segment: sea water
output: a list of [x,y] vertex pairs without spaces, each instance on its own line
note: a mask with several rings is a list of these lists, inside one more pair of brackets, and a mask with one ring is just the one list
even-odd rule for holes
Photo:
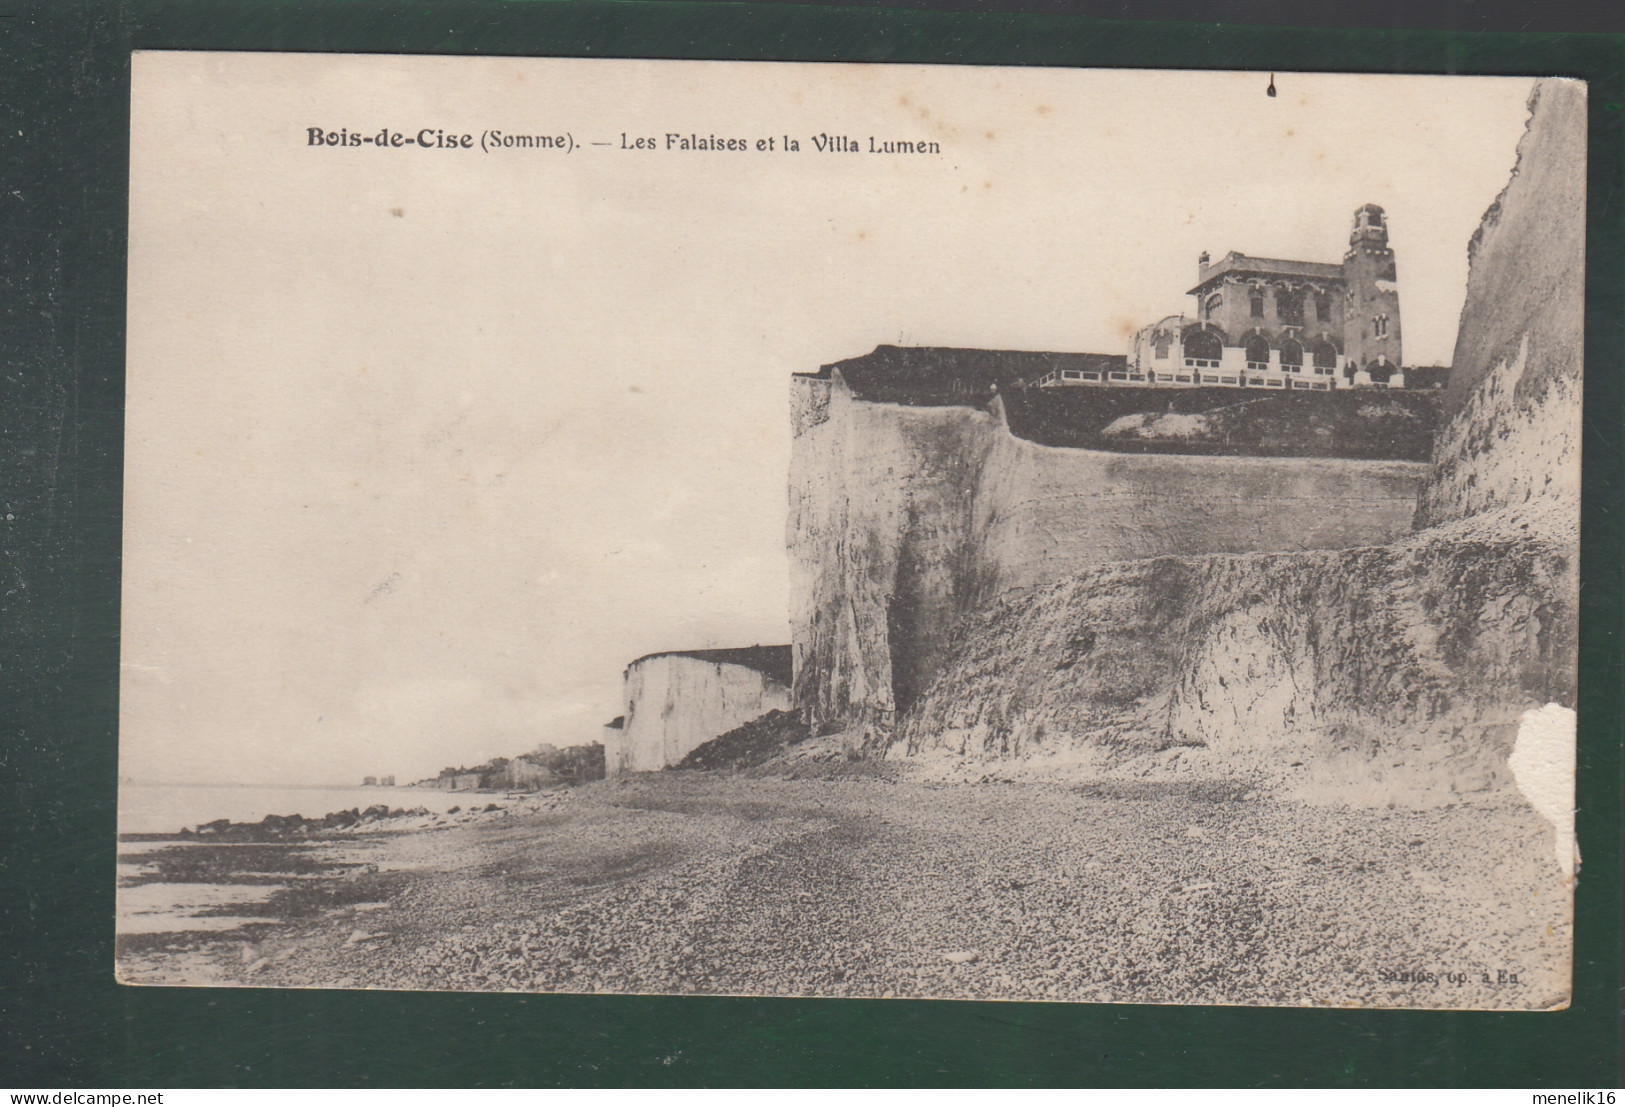
[[[222,818],[237,822],[257,822],[269,814],[302,816],[316,820],[330,812],[382,805],[395,809],[425,808],[439,814],[454,806],[482,805],[500,796],[407,787],[361,787],[120,784],[117,828],[120,834],[171,834]],[[117,929],[120,935],[229,930],[251,923],[273,921],[256,915],[252,908],[269,900],[284,884],[132,883],[147,872],[146,856],[158,850],[187,848],[187,843],[161,840],[120,843]],[[237,907],[243,914],[210,914],[223,907]],[[344,847],[328,846],[328,850],[338,857]],[[205,844],[194,839],[190,844],[199,848]]]

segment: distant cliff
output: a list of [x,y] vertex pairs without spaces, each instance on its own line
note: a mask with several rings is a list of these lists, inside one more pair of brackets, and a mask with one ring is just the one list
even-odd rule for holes
[[648,655],[631,663],[624,674],[625,715],[605,728],[607,775],[633,771],[655,771],[674,765],[697,747],[771,711],[790,709],[790,649],[785,646],[758,646],[739,649],[684,651]]
[[1045,588],[1007,598],[959,626],[939,675],[899,728],[907,751],[996,758],[1089,750],[1110,760],[1185,749],[1280,777],[1341,765],[1358,781],[1404,778],[1458,790],[1489,787],[1507,779],[1507,758],[1523,715],[1546,704],[1574,707],[1578,604],[1578,469],[1584,207],[1577,156],[1585,147],[1584,90],[1571,82],[1543,81],[1538,87],[1516,177],[1486,218],[1472,249],[1472,272],[1455,356],[1458,376],[1416,517],[1427,528],[1387,544],[1355,549],[1161,557],[1086,567]]
[[[919,352],[881,349],[881,365],[844,363],[792,381],[793,438],[788,526],[797,701],[816,723],[892,722],[932,681],[961,619],[1011,590],[1037,587],[1113,561],[1173,554],[1338,548],[1382,542],[1408,530],[1425,463],[1325,455],[1339,445],[1370,454],[1385,433],[1397,452],[1420,455],[1431,431],[1433,398],[1391,394],[1247,396],[1235,390],[1050,390],[1073,395],[1033,398],[1015,387],[1021,369],[1063,356],[948,350],[944,379],[915,392],[916,404],[875,402],[848,385],[846,370],[855,371],[867,395],[895,395],[928,365]],[[1044,445],[1011,431],[1006,402],[1020,410],[1026,435],[1054,437],[1064,425],[1092,441],[1117,440],[1123,450]],[[1249,446],[1229,449],[1224,436],[1234,430]]]

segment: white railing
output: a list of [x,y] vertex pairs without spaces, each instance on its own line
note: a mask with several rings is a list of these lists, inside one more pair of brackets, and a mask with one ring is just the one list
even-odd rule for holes
[[1097,370],[1053,370],[1033,380],[1031,387],[1050,387],[1080,385],[1212,386],[1238,388],[1299,390],[1328,392],[1347,388],[1404,389],[1403,379],[1397,372],[1393,381],[1354,384],[1340,379],[1338,368],[1333,366],[1285,364],[1274,365],[1266,362],[1245,361],[1245,371],[1223,372],[1220,360],[1201,358],[1182,358],[1185,369],[1168,372],[1127,368],[1115,371]]

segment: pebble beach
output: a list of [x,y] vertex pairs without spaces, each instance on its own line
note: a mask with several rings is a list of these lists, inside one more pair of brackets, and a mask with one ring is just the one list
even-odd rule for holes
[[199,925],[119,935],[118,976],[123,983],[417,989],[1518,1009],[1562,1007],[1569,992],[1570,896],[1553,860],[1553,829],[1513,791],[1488,792],[1426,810],[1307,805],[1224,782],[1165,780],[944,782],[895,763],[846,761],[831,753],[741,772],[646,773],[520,797],[480,796],[465,810],[374,819],[287,836],[171,839],[149,835],[130,857],[120,901],[155,885],[249,886],[250,894],[198,907]]

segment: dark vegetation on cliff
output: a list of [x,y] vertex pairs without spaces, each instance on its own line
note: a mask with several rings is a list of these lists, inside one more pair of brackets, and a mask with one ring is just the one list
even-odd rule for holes
[[1041,445],[1123,452],[1426,461],[1430,458],[1441,393],[1350,389],[1330,393],[1258,391],[1229,388],[1072,388],[1015,390],[1001,394],[1011,432]]
[[673,767],[678,770],[708,770],[749,768],[767,761],[788,747],[809,738],[809,729],[795,711],[773,710],[697,747]]
[[825,379],[837,370],[856,400],[916,407],[962,406],[984,408],[999,398],[1012,434],[1042,445],[1118,452],[1275,457],[1309,457],[1429,461],[1443,391],[1361,389],[1321,392],[1250,389],[1113,386],[1027,387],[1025,383],[1060,369],[1123,370],[1125,358],[1113,355],[881,346],[870,354],[823,367],[817,376]]
[[1008,391],[1055,370],[1123,371],[1127,357],[1116,355],[880,345],[871,353],[822,367],[816,376],[827,379],[837,369],[857,399],[875,402],[897,403],[911,406],[986,405],[997,392]]
[[748,647],[713,649],[664,651],[639,657],[632,664],[660,657],[683,657],[718,664],[736,665],[756,671],[788,687],[792,679],[792,647],[788,645],[755,645]]

